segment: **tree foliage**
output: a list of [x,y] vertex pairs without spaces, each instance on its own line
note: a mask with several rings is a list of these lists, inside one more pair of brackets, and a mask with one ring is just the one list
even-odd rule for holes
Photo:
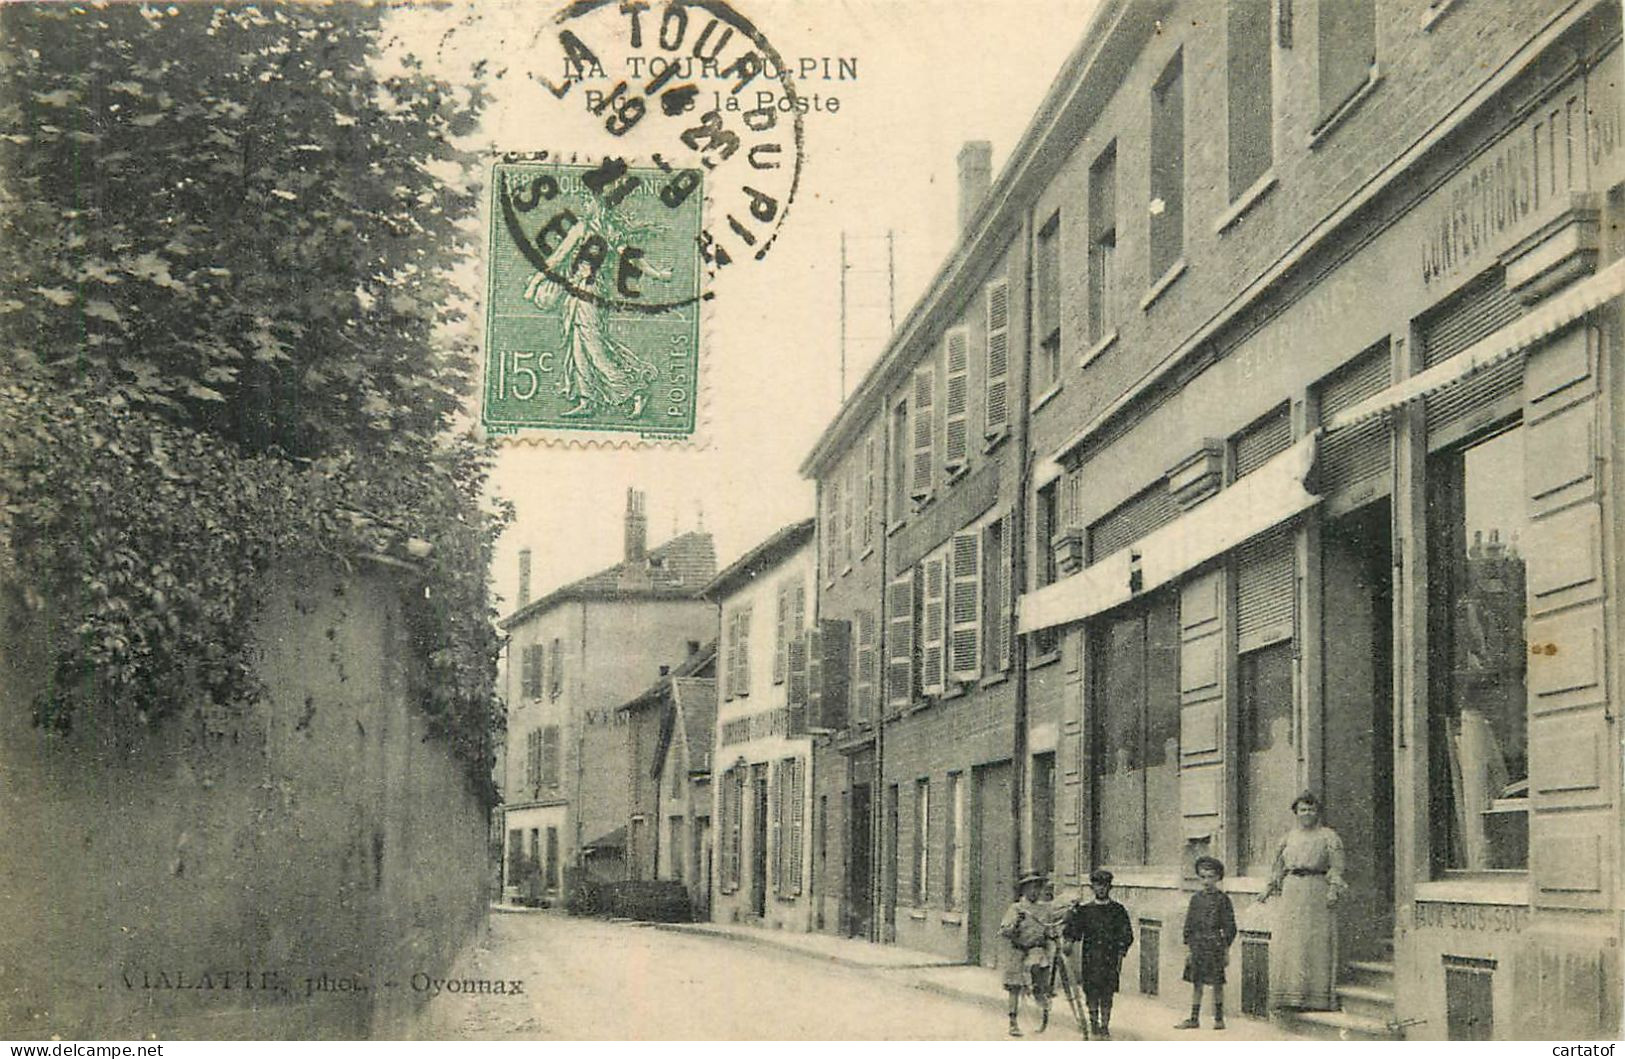
[[414,62],[379,55],[385,10],[361,5],[210,6],[8,4],[0,7],[0,437],[0,538],[23,580],[53,602],[57,678],[39,717],[60,728],[85,708],[153,716],[201,701],[242,705],[257,692],[244,641],[265,570],[281,557],[323,551],[337,560],[423,541],[432,546],[423,564],[429,602],[421,631],[433,676],[427,707],[483,780],[496,648],[484,577],[500,521],[478,508],[489,454],[453,434],[476,358],[446,335],[462,319],[450,271],[469,251],[476,192],[454,140],[476,123],[482,94],[426,76]]

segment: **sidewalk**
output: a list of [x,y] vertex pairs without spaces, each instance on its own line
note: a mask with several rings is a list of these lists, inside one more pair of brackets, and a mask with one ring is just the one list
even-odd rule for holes
[[[998,970],[948,961],[942,956],[853,938],[775,930],[749,926],[717,923],[665,924],[653,924],[657,929],[708,936],[788,952],[866,970],[925,991],[982,1004],[1001,1017],[1007,1009],[1007,999]],[[1172,1027],[1185,1016],[1186,985],[1178,983],[1180,1005],[1171,1005],[1133,993],[1118,993],[1113,1007],[1113,1038],[1119,1040],[1223,1040],[1245,1042],[1309,1039],[1270,1022],[1234,1014],[1228,1019],[1226,1031],[1211,1030],[1204,1012],[1202,1030],[1178,1031]],[[1058,997],[1046,1037],[1071,1030],[1073,1025],[1064,1000]]]

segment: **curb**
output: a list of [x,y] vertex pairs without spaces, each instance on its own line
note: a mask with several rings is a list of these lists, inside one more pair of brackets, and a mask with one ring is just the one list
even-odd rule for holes
[[652,923],[656,929],[724,940],[797,956],[817,961],[855,969],[884,972],[916,970],[925,967],[963,966],[959,963],[945,961],[938,963],[912,964],[882,964],[829,953],[819,952],[765,938],[712,928],[704,924]]

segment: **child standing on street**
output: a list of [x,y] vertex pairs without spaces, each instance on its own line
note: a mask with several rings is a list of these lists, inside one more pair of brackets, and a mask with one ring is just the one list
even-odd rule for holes
[[1125,907],[1110,897],[1113,874],[1098,868],[1089,878],[1094,900],[1074,902],[1066,915],[1063,927],[1063,937],[1077,944],[1079,979],[1087,1001],[1092,1036],[1098,1039],[1110,1039],[1110,1024],[1114,995],[1118,988],[1121,963],[1133,942],[1132,928]]
[[1029,988],[1041,1011],[1040,1033],[1047,1026],[1050,998],[1050,943],[1053,909],[1041,899],[1047,877],[1031,871],[1021,878],[1018,884],[1021,897],[1011,905],[1002,920],[998,931],[1011,945],[1004,961],[1004,983],[1009,999],[1009,1036],[1022,1037],[1017,1019],[1020,997]]
[[1229,897],[1217,888],[1226,871],[1223,862],[1210,856],[1201,856],[1194,864],[1203,888],[1192,896],[1184,922],[1183,939],[1189,951],[1183,978],[1193,985],[1190,1017],[1174,1027],[1178,1029],[1198,1029],[1203,984],[1211,985],[1213,996],[1213,1029],[1224,1030],[1223,997],[1228,950],[1237,933],[1233,907]]

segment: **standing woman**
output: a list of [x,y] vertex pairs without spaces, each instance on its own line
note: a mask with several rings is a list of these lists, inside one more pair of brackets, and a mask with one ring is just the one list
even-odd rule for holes
[[1322,807],[1317,795],[1305,790],[1291,803],[1296,825],[1283,837],[1277,847],[1271,881],[1259,903],[1280,894],[1270,946],[1270,1007],[1306,1010],[1334,1010],[1336,1006],[1337,928],[1334,910],[1346,886],[1343,878],[1344,860],[1342,842],[1336,832],[1321,823]]

